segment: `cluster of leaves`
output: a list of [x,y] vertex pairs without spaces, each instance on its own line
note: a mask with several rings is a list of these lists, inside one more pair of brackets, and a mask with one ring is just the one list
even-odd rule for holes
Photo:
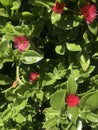
[[[44,130],[42,129],[51,130],[82,130],[86,128],[93,130],[98,130],[98,100],[97,102],[98,94],[98,52],[98,17],[92,23],[87,25],[83,17],[79,12],[81,6],[87,2],[93,3],[98,9],[98,0],[62,0],[66,4],[63,14],[53,12],[52,8],[55,4],[55,0],[0,0],[0,37],[0,88],[0,130]],[[29,40],[30,46],[26,51],[22,52],[14,47],[14,36],[24,36]],[[70,94],[74,94],[79,96],[80,100],[79,105],[74,107],[69,107],[66,103],[66,97]],[[36,72],[40,75],[37,80],[32,83],[29,82],[29,76],[31,72]],[[61,2],[60,0],[57,1]]]

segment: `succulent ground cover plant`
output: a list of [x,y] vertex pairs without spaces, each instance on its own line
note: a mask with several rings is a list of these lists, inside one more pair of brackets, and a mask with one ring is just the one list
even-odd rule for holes
[[30,0],[0,0],[0,98],[0,130],[98,130],[98,63],[98,0]]

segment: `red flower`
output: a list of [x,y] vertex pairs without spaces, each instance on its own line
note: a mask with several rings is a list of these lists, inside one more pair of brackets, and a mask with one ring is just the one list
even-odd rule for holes
[[87,4],[83,6],[80,10],[80,13],[84,16],[84,20],[85,19],[87,24],[89,24],[93,22],[95,20],[97,13],[96,7],[92,4],[92,5],[89,3],[87,3]]
[[32,83],[37,80],[37,79],[39,75],[40,74],[36,72],[32,72],[30,73],[30,77],[29,81]]
[[61,13],[59,14],[63,13],[65,5],[66,4],[62,4],[58,2],[56,2],[52,9],[55,13]]
[[66,99],[66,102],[68,106],[73,107],[77,106],[79,103],[79,97],[73,94],[69,94]]
[[27,39],[23,36],[16,36],[14,39],[15,48],[16,48],[21,51],[25,51],[25,50],[29,45],[30,44]]

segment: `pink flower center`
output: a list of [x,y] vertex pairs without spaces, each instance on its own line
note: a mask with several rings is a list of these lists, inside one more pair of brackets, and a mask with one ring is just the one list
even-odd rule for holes
[[56,2],[52,9],[55,13],[61,13],[59,14],[63,13],[65,5],[66,4],[62,4],[58,2]]
[[39,75],[40,74],[36,72],[32,72],[30,73],[30,77],[29,81],[32,83],[37,80],[37,79]]
[[69,94],[66,99],[66,102],[68,106],[73,107],[77,106],[79,103],[79,97],[73,94]]
[[87,24],[88,24],[92,23],[95,19],[97,14],[96,7],[95,6],[90,4],[91,3],[87,3],[87,4],[83,6],[80,10],[80,13],[84,16],[84,20],[85,19]]
[[27,40],[24,36],[16,36],[14,39],[15,48],[16,48],[20,51],[25,51],[25,49],[29,46],[29,42]]

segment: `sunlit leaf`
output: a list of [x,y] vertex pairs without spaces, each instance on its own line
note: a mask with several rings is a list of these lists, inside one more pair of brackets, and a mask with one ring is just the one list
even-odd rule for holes
[[5,85],[10,84],[12,80],[11,79],[8,75],[4,75],[0,74],[0,85]]
[[45,86],[50,85],[56,82],[56,79],[54,74],[52,73],[46,73],[43,81],[42,86]]
[[8,18],[9,16],[8,12],[3,8],[0,8],[0,16]]
[[71,94],[75,94],[77,90],[77,84],[75,80],[72,76],[70,76],[67,83],[67,88],[68,94],[73,93]]
[[22,123],[26,121],[25,115],[24,117],[20,112],[15,118],[16,122],[18,123]]
[[51,107],[52,107],[57,110],[63,110],[65,107],[65,100],[66,90],[58,90],[58,91],[54,93],[51,97],[50,102]]
[[68,50],[71,51],[81,51],[82,49],[80,45],[79,44],[71,43],[66,43],[67,47]]
[[98,22],[94,22],[89,25],[88,26],[89,30],[95,35],[97,35],[98,30],[97,23]]
[[38,62],[43,59],[43,56],[37,52],[33,50],[29,50],[25,52],[24,53],[22,59],[21,59],[24,64],[32,64]]
[[81,54],[80,57],[80,63],[82,67],[82,68],[85,72],[88,68],[90,64],[90,60],[89,56],[85,54]]
[[98,109],[98,101],[96,100],[98,97],[98,91],[89,93],[88,94],[83,96],[80,101],[80,108],[83,109],[87,109],[92,111]]
[[64,55],[65,53],[65,46],[63,45],[58,45],[58,47],[57,45],[55,49],[56,53],[57,53],[61,55]]
[[51,20],[52,24],[53,24],[61,19],[61,14],[57,13],[55,13],[53,12],[51,16]]

